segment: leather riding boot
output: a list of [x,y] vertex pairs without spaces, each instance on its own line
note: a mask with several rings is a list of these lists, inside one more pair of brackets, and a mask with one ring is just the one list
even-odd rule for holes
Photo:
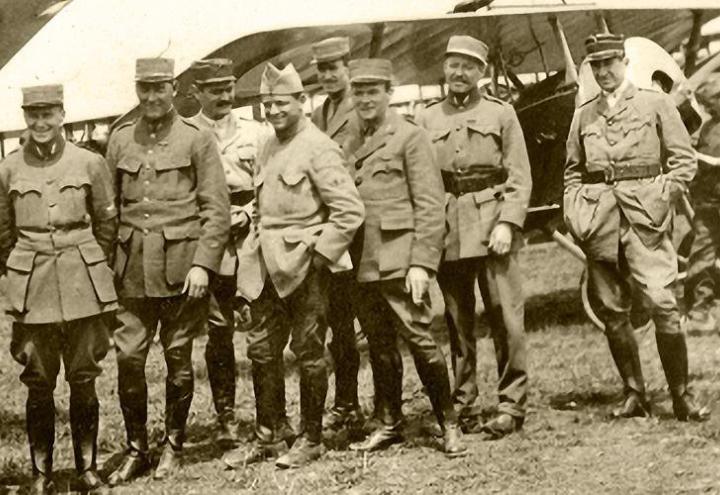
[[35,477],[41,476],[47,480],[51,478],[53,467],[53,451],[55,431],[55,410],[52,390],[29,389],[26,405],[26,427],[29,441],[33,473]]
[[230,415],[234,415],[236,384],[235,358],[232,338],[233,334],[232,330],[226,327],[211,326],[208,332],[208,339],[205,354],[208,375],[214,406],[221,423],[226,420]]
[[449,377],[445,363],[441,353],[438,348],[433,360],[414,355],[416,368],[419,376],[424,386],[430,401],[439,425],[450,424],[456,424],[458,421],[458,417],[453,405],[450,388]]
[[688,361],[686,339],[684,333],[664,333],[656,332],[656,341],[659,354],[673,402],[673,411],[677,419],[681,421],[702,421],[708,419],[709,411],[705,408],[701,408],[695,404],[692,394],[688,388]]
[[95,390],[94,380],[89,382],[70,384],[70,421],[76,470],[81,475],[86,471],[95,471],[97,467],[96,463],[97,441],[99,417],[99,405]]
[[320,361],[300,362],[300,403],[302,431],[304,437],[312,444],[320,443],[322,439],[322,421],[326,396],[328,387],[326,370],[324,363],[324,358],[320,358]]
[[192,342],[179,348],[165,349],[165,358],[167,366],[165,414],[165,433],[175,449],[181,449],[184,442],[186,424],[193,397],[194,383],[192,364],[191,360]]
[[261,364],[257,362],[252,362],[252,378],[255,398],[256,412],[256,432],[270,432],[271,437],[267,441],[272,442],[277,432],[277,419],[279,415],[278,406],[277,402],[279,395],[278,391],[284,381],[284,376],[279,376],[278,367],[275,363]]
[[618,322],[606,322],[606,334],[611,354],[621,377],[623,381],[625,398],[619,409],[613,411],[613,416],[621,418],[634,417],[645,417],[650,416],[650,408],[645,395],[645,385],[637,345],[628,319],[625,318]]
[[149,452],[147,426],[147,385],[143,365],[131,359],[118,359],[118,395],[126,430],[128,447],[132,451],[138,453],[138,457],[146,458]]

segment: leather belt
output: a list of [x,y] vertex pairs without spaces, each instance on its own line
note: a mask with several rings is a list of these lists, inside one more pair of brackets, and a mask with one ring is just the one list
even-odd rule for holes
[[494,170],[490,172],[466,171],[461,172],[456,170],[452,172],[443,170],[442,175],[445,191],[456,196],[472,192],[477,192],[504,183],[507,179],[507,174],[505,170]]
[[255,190],[244,190],[242,191],[236,191],[230,192],[230,201],[232,205],[239,206],[244,206],[250,203],[254,198],[255,194]]
[[651,164],[649,165],[630,165],[611,167],[600,171],[586,172],[582,178],[582,183],[588,184],[603,183],[611,184],[619,181],[654,177],[661,174],[662,170],[660,164]]

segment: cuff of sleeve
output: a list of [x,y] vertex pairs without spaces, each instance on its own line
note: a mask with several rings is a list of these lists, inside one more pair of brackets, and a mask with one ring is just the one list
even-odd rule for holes
[[332,226],[328,225],[323,230],[318,238],[314,247],[314,251],[320,254],[332,262],[337,262],[340,258],[347,250],[351,240],[346,238]]
[[211,272],[217,273],[219,268],[220,262],[222,255],[223,251],[221,248],[216,255],[216,253],[210,253],[205,251],[198,247],[192,262],[192,266],[198,266],[202,267]]
[[501,212],[500,216],[498,221],[507,223],[511,224],[515,226],[519,229],[523,228],[524,223],[527,213],[526,209],[520,209],[516,208],[510,209],[504,208]]
[[438,266],[439,266],[442,254],[438,248],[430,247],[413,247],[410,260],[410,266],[420,266],[434,273],[437,272]]

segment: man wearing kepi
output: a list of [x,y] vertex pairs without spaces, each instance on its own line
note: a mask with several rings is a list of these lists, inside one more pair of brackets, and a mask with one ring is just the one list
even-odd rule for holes
[[214,136],[220,152],[226,181],[230,192],[231,232],[218,273],[211,284],[211,294],[208,324],[208,340],[205,352],[208,374],[213,400],[218,417],[218,433],[216,439],[221,447],[230,447],[236,442],[235,399],[236,366],[233,343],[237,261],[236,245],[241,245],[248,233],[254,192],[252,178],[254,164],[260,142],[267,134],[260,123],[234,116],[232,110],[235,93],[232,61],[228,59],[208,59],[195,62],[190,68],[194,77],[193,93],[202,107],[198,114],[188,120],[199,128],[209,130]]
[[10,155],[0,165],[0,275],[7,275],[7,294],[13,319],[11,354],[25,368],[19,378],[28,388],[26,418],[33,473],[32,493],[51,493],[55,490],[52,480],[55,410],[53,394],[62,359],[70,390],[69,415],[75,462],[83,490],[93,490],[101,487],[103,483],[97,472],[96,460],[99,408],[94,381],[101,372],[100,362],[109,350],[107,315],[118,308],[112,273],[106,262],[116,233],[117,223],[111,176],[102,157],[77,147],[63,138],[61,131],[64,115],[62,85],[24,87],[22,105],[29,136],[23,147]]
[[[362,414],[359,407],[358,396],[358,374],[360,359],[356,344],[354,321],[355,312],[351,303],[353,290],[356,283],[354,274],[351,270],[330,275],[330,281],[328,322],[332,332],[332,339],[328,347],[332,356],[335,367],[335,403],[325,421],[323,427],[329,430],[338,432],[346,428],[353,435],[360,430],[362,425]],[[312,117],[313,123],[335,141],[338,145],[343,146],[348,132],[350,119],[354,112],[350,93],[347,64],[350,50],[348,37],[332,37],[313,44],[314,61],[319,81],[328,96],[321,106],[314,110]]]
[[371,451],[385,448],[402,440],[402,361],[396,342],[398,334],[403,338],[414,358],[418,374],[430,399],[433,410],[444,434],[444,451],[450,457],[465,453],[457,416],[451,400],[449,379],[444,356],[430,333],[432,314],[428,290],[430,277],[436,272],[441,255],[444,226],[442,181],[434,162],[430,141],[423,130],[405,120],[389,107],[391,93],[392,64],[386,59],[359,59],[349,63],[354,105],[358,116],[349,135],[345,150],[349,154],[348,162],[367,212],[365,224],[354,240],[351,252],[357,263],[357,278],[360,283],[357,301],[359,317],[368,338],[376,399],[375,417],[382,423],[365,441],[350,445],[354,450]]
[[713,314],[716,289],[718,249],[720,249],[720,74],[714,72],[696,89],[696,96],[711,117],[701,128],[697,146],[699,165],[697,174],[690,186],[690,193],[695,211],[693,222],[694,235],[689,260],[688,275],[685,285],[685,296],[690,308],[688,314],[687,331],[695,333],[718,332],[718,322]]
[[636,88],[625,76],[628,60],[624,57],[623,36],[602,32],[586,39],[587,56],[594,76],[601,89],[601,94],[576,109],[568,136],[564,202],[565,222],[588,258],[589,287],[601,303],[599,315],[604,324],[610,350],[624,384],[624,402],[612,414],[616,417],[644,417],[650,414],[637,346],[629,319],[632,290],[639,290],[655,324],[657,347],[672,397],[675,416],[681,421],[704,419],[706,412],[695,405],[688,389],[688,360],[685,336],[680,329],[678,309],[673,291],[677,276],[677,258],[669,233],[672,220],[672,202],[683,195],[696,170],[696,163],[688,134],[671,99],[663,93]]
[[304,93],[300,77],[291,64],[280,70],[268,63],[261,79],[260,92],[266,115],[276,133],[261,148],[255,173],[256,207],[249,248],[239,252],[241,266],[257,266],[257,271],[246,270],[238,281],[241,293],[260,296],[253,301],[251,309],[257,324],[248,333],[248,356],[251,361],[256,405],[256,441],[248,448],[240,448],[225,457],[226,464],[236,467],[275,456],[287,449],[280,430],[284,416],[279,403],[278,390],[284,386],[283,349],[290,338],[290,348],[297,357],[300,376],[300,395],[301,432],[291,449],[276,460],[277,467],[290,468],[307,464],[321,455],[322,418],[327,389],[327,375],[324,354],[328,270],[350,269],[347,249],[365,214],[362,203],[345,167],[339,147],[303,116]]
[[[488,49],[483,42],[465,35],[450,37],[443,66],[449,92],[448,97],[425,110],[418,118],[418,124],[429,130],[445,186],[448,230],[438,279],[445,301],[455,379],[453,397],[465,428],[474,431],[481,427],[491,437],[501,437],[521,428],[524,421],[527,395],[527,374],[522,283],[518,257],[531,189],[529,161],[520,124],[512,106],[480,92],[476,85],[486,69]],[[495,349],[498,374],[498,414],[483,425],[478,422],[478,414],[473,406],[478,394],[476,344],[474,333],[475,305],[474,287],[476,279],[479,285]]]
[[108,148],[108,162],[116,177],[120,224],[115,261],[115,273],[123,309],[118,316],[123,326],[114,333],[118,366],[118,394],[127,432],[128,454],[109,480],[111,484],[123,483],[143,472],[148,466],[146,359],[158,325],[167,368],[164,447],[154,476],[161,479],[177,468],[184,440],[186,422],[193,395],[192,341],[202,330],[207,317],[209,279],[218,271],[230,228],[228,192],[220,158],[213,135],[180,118],[173,107],[174,84],[172,59],[137,59],[136,72],[136,88],[142,115],[137,121],[119,126],[111,137]]

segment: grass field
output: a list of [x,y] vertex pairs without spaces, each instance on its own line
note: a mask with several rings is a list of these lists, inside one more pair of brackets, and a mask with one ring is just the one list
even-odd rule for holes
[[[523,432],[498,441],[485,441],[476,435],[465,436],[471,454],[457,460],[448,460],[438,450],[436,440],[421,426],[431,419],[430,408],[408,355],[405,362],[404,410],[408,418],[407,442],[381,453],[364,456],[350,451],[331,450],[316,464],[294,471],[278,471],[269,463],[226,472],[219,460],[221,453],[212,442],[214,420],[203,355],[205,338],[198,339],[195,348],[196,392],[190,418],[184,470],[173,478],[160,483],[147,476],[112,492],[121,494],[148,493],[347,493],[351,494],[450,493],[531,493],[535,494],[656,493],[720,493],[720,413],[704,424],[678,423],[669,415],[670,403],[652,334],[642,337],[640,349],[655,416],[648,420],[610,421],[607,417],[622,390],[603,336],[586,321],[577,292],[581,264],[553,245],[543,244],[526,248],[522,257],[526,281],[530,383],[529,412]],[[19,368],[7,353],[11,332],[4,321],[0,338],[0,490],[14,491],[27,481],[30,468],[24,428],[25,389],[18,380]],[[105,361],[106,371],[98,381],[101,409],[100,460],[105,470],[117,460],[124,444],[124,430],[117,398],[115,357],[112,352]],[[720,392],[720,341],[717,336],[688,338],[693,388],[702,403],[716,404]],[[58,411],[56,454],[57,482],[62,491],[69,491],[72,478],[72,458],[67,410],[68,386],[60,378],[56,392]],[[239,418],[246,433],[252,430],[254,406],[243,334],[235,335],[239,375],[237,397]],[[148,367],[150,387],[150,428],[156,440],[161,432],[164,395],[164,367],[158,347],[152,350]],[[487,406],[494,404],[495,363],[490,339],[479,340],[481,400]],[[372,404],[371,372],[364,354],[360,377],[362,406],[367,410]],[[290,414],[298,418],[297,374],[290,370],[287,388]],[[447,353],[442,318],[438,318],[437,335]],[[479,317],[478,334],[486,333],[485,325]]]

